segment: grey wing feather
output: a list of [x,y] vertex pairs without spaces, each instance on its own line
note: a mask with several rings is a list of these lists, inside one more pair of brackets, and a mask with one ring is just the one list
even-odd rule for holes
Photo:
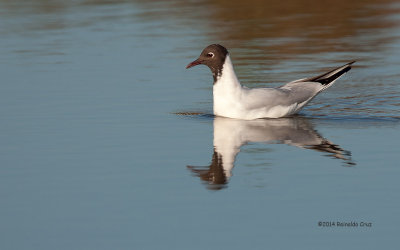
[[255,109],[265,107],[271,107],[279,105],[286,106],[294,104],[307,103],[321,91],[329,87],[340,77],[351,69],[351,65],[356,61],[353,61],[340,67],[334,69],[324,74],[309,78],[305,78],[293,81],[277,88],[266,88],[252,89],[244,88],[244,97],[247,108]]
[[318,93],[332,85],[340,77],[351,69],[351,65],[356,61],[353,61],[340,67],[334,69],[324,74],[309,78],[305,78],[293,81],[277,88],[261,88],[251,89],[244,87],[243,90],[243,97],[247,108],[252,109],[273,107],[278,105],[287,106],[295,104],[306,103],[313,99]]
[[287,106],[302,103],[311,99],[319,92],[322,88],[321,84],[313,82],[304,82],[292,84],[292,82],[278,88],[267,88],[247,89],[245,96],[246,99],[245,103],[247,108],[254,109],[265,107],[273,107],[278,105]]

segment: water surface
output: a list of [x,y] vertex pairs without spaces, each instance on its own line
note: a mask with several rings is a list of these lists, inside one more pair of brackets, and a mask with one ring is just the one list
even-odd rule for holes
[[[399,5],[394,1],[336,1],[332,3],[308,1],[197,1],[189,3],[178,1],[92,1],[0,1],[0,73],[2,77],[0,96],[0,160],[0,249],[332,249],[342,245],[345,249],[394,248],[398,243],[399,209],[398,158],[400,89],[398,67],[400,60]],[[186,71],[185,66],[197,57],[203,48],[212,43],[220,43],[229,48],[239,78],[247,87],[276,86],[288,81],[314,75],[352,60],[358,60],[353,69],[328,90],[319,96],[296,117],[275,120],[239,121],[212,117],[212,76],[205,66]],[[342,226],[320,227],[317,222],[356,222],[358,227]],[[361,222],[371,223],[372,227],[360,226]]]

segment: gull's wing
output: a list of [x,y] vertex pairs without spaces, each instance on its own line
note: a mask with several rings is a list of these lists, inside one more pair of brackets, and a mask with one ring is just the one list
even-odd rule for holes
[[252,89],[244,87],[242,99],[243,97],[246,108],[250,109],[265,108],[273,107],[279,105],[286,107],[297,104],[303,104],[300,106],[303,106],[317,95],[321,91],[329,87],[340,77],[351,69],[351,65],[356,61],[354,61],[334,69],[328,72],[314,77],[301,79],[290,82],[278,88],[256,88]]
[[321,84],[312,82],[302,82],[289,87],[271,88],[263,88],[245,89],[243,96],[244,102],[247,109],[270,108],[277,106],[281,106],[285,107],[306,102],[312,99],[321,89]]

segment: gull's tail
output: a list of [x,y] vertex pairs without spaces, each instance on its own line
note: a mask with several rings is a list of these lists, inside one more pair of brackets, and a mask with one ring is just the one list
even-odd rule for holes
[[318,76],[309,78],[302,80],[304,82],[317,82],[327,87],[329,87],[331,83],[332,83],[337,79],[347,72],[351,69],[351,65],[356,61],[352,61],[352,62],[346,64],[342,66],[332,70],[328,72]]

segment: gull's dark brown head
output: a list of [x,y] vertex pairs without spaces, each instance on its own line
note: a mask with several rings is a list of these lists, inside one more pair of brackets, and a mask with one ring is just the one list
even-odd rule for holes
[[214,78],[214,82],[216,82],[218,76],[220,76],[222,72],[223,65],[228,54],[228,52],[226,48],[221,45],[217,44],[212,44],[205,48],[200,55],[199,58],[194,61],[190,63],[186,66],[187,69],[197,65],[202,64],[208,66],[211,70]]

